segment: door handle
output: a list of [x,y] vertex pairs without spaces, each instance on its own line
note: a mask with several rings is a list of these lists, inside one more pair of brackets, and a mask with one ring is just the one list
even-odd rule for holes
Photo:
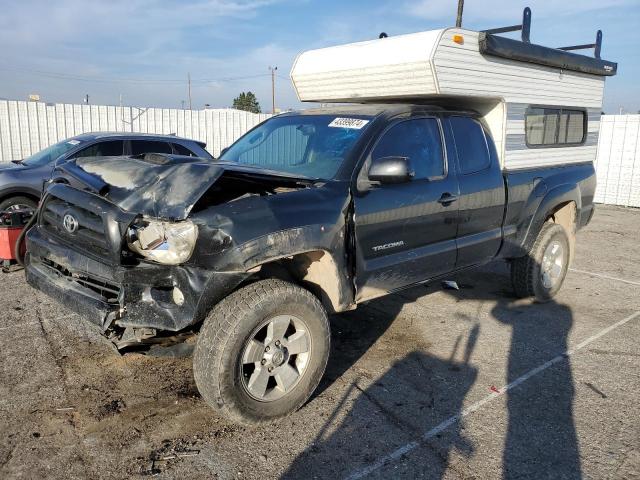
[[443,193],[438,202],[445,206],[449,205],[454,202],[458,200],[459,197],[457,195],[453,195],[449,193]]

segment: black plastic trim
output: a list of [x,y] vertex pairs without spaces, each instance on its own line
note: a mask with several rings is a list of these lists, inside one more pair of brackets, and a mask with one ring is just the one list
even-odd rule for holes
[[479,42],[481,54],[495,56],[512,60],[520,61],[568,70],[601,76],[612,76],[617,74],[617,63],[577,54],[557,49],[524,42],[483,32],[481,32]]

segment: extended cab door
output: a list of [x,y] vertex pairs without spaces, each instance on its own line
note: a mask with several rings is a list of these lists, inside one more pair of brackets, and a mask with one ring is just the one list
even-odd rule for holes
[[358,179],[365,178],[372,160],[387,157],[407,157],[416,175],[409,181],[399,184],[385,184],[373,186],[354,196],[354,216],[356,247],[356,300],[361,301],[383,295],[388,292],[443,274],[454,269],[456,258],[456,236],[458,209],[458,185],[455,173],[447,159],[441,120],[430,116],[396,121],[385,130],[374,145]]
[[450,162],[455,157],[457,161],[457,168],[460,191],[457,239],[458,255],[456,265],[457,269],[488,262],[498,253],[502,242],[502,229],[506,200],[505,184],[494,143],[479,121],[469,117],[452,116],[445,119],[453,135],[455,150],[449,152]]

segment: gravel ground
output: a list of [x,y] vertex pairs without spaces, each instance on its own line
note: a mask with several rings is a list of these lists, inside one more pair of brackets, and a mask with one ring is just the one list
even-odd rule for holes
[[295,414],[272,425],[251,429],[227,423],[204,404],[195,388],[189,358],[154,357],[133,353],[120,356],[91,325],[25,284],[22,272],[1,275],[0,293],[3,299],[0,323],[0,478],[118,478],[152,476],[160,478],[385,478],[640,478],[640,348],[640,245],[640,210],[600,206],[590,226],[580,232],[573,268],[555,301],[544,306],[512,298],[506,264],[498,263],[455,277],[461,290],[444,290],[438,285],[420,287],[378,300],[332,320],[332,355],[325,378],[311,401]]

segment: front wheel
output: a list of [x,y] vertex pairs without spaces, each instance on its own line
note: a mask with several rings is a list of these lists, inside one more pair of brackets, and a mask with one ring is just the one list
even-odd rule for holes
[[196,384],[205,402],[232,420],[247,424],[267,422],[294,412],[306,402],[317,386],[324,372],[329,355],[330,333],[326,311],[316,297],[302,287],[280,280],[271,279],[256,282],[235,292],[220,302],[211,312],[201,328],[194,354],[193,367]]
[[540,231],[536,240],[531,250],[527,256],[515,259],[511,262],[511,278],[516,295],[521,298],[533,297],[540,302],[546,302],[552,299],[562,286],[569,266],[570,252],[570,243],[566,231],[561,225],[552,223],[545,223]]

